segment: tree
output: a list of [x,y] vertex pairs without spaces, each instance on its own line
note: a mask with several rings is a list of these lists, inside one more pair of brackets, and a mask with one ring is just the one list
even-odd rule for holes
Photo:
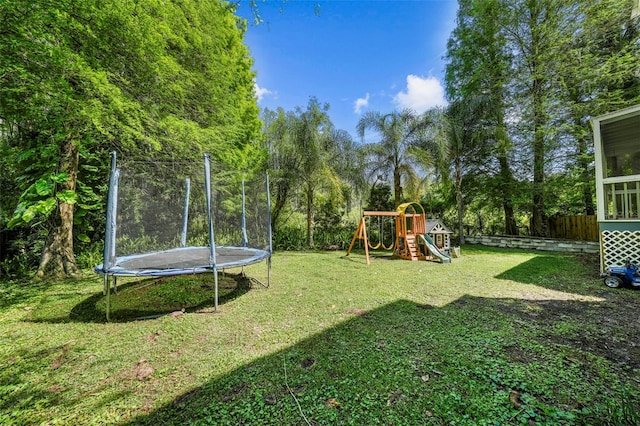
[[86,22],[95,19],[104,22],[89,2],[78,5],[62,2],[58,5],[17,1],[0,5],[0,14],[7,25],[0,35],[0,59],[3,72],[0,93],[0,115],[9,147],[18,165],[18,181],[24,191],[10,225],[46,221],[49,232],[41,258],[38,276],[42,276],[50,263],[55,273],[72,274],[77,272],[73,249],[73,228],[74,206],[79,202],[77,189],[80,155],[96,145],[96,136],[101,131],[106,133],[113,129],[103,121],[99,129],[96,124],[105,116],[115,116],[132,106],[120,98],[120,92],[112,89],[103,70],[91,68],[90,59],[82,55],[83,48],[91,39]]
[[366,156],[362,145],[356,144],[350,134],[344,130],[332,127],[330,138],[334,141],[335,151],[329,161],[337,176],[342,182],[342,194],[345,198],[347,212],[349,211],[352,201],[358,198],[362,199],[367,193],[369,186],[366,177]]
[[462,0],[460,4],[457,20],[458,24],[449,40],[447,49],[446,86],[448,95],[452,102],[460,105],[476,104],[479,97],[486,97],[484,112],[476,111],[475,120],[479,119],[480,113],[487,131],[483,149],[474,150],[475,155],[468,158],[475,161],[477,169],[486,175],[493,176],[494,185],[486,188],[503,210],[506,234],[515,236],[518,232],[514,215],[514,180],[510,158],[512,146],[504,119],[508,105],[506,101],[509,70],[511,66],[511,58],[506,47],[503,7],[501,0]]
[[370,191],[369,197],[366,205],[365,210],[380,211],[391,211],[394,207],[391,200],[391,190],[390,186],[385,183],[381,183],[375,182]]
[[567,166],[567,152],[578,160],[572,162],[579,170],[584,211],[593,212],[591,185],[592,177],[588,117],[637,102],[638,98],[637,24],[630,22],[632,2],[626,2],[621,9],[620,3],[604,0],[565,2],[554,0],[521,1],[507,10],[511,24],[508,28],[510,40],[516,52],[515,97],[523,107],[519,118],[530,125],[520,127],[530,142],[533,163],[532,234],[545,235],[545,219],[546,177]]
[[[581,199],[582,212],[593,213],[593,158],[588,120],[593,116],[638,102],[638,35],[637,18],[631,18],[632,1],[618,2],[611,0],[561,1],[556,0],[461,0],[456,28],[448,44],[447,59],[447,93],[451,102],[469,102],[476,96],[489,96],[490,104],[482,119],[488,132],[478,170],[485,174],[483,195],[502,204],[506,234],[517,233],[514,211],[517,206],[530,208],[532,235],[544,235],[547,214],[557,208],[553,202],[548,205],[547,199]],[[528,203],[522,202],[516,189],[522,183],[527,183]]]
[[331,163],[339,157],[340,147],[344,133],[335,132],[328,114],[329,104],[321,104],[316,98],[312,97],[309,101],[306,110],[298,109],[293,129],[293,138],[300,161],[301,179],[306,202],[307,234],[307,247],[314,247],[314,212],[316,191],[323,185],[327,185],[331,188],[340,191],[340,181]]
[[638,18],[631,15],[632,1],[623,2],[612,0],[589,0],[573,6],[575,11],[563,25],[571,29],[562,41],[560,49],[567,52],[558,71],[563,109],[554,123],[565,143],[564,155],[568,174],[574,177],[573,187],[576,208],[584,214],[591,215],[595,214],[594,198],[595,176],[593,164],[594,157],[588,118],[640,103],[640,66],[638,61],[640,32],[638,26]]
[[364,138],[366,131],[371,130],[379,137],[379,141],[365,146],[366,153],[369,159],[369,171],[372,175],[385,174],[390,177],[393,183],[394,203],[397,207],[403,200],[403,181],[417,179],[419,168],[434,165],[437,160],[441,158],[441,142],[428,136],[429,129],[422,117],[407,109],[402,111],[385,114],[375,111],[368,111],[362,116],[357,125],[357,131],[360,137]]
[[512,17],[523,16],[523,22],[513,27],[514,41],[519,50],[521,73],[527,78],[523,82],[526,88],[525,93],[529,98],[531,105],[532,144],[533,154],[533,203],[531,232],[535,236],[546,236],[546,231],[544,205],[544,197],[546,137],[546,127],[549,120],[547,111],[549,76],[549,66],[558,56],[551,56],[557,28],[559,9],[553,1],[530,1],[524,3],[523,8],[514,8]]
[[[98,187],[87,185],[82,175],[102,174],[101,189],[106,181],[106,151],[116,149],[132,156],[146,156],[155,151],[174,158],[192,158],[207,150],[225,164],[251,164],[247,157],[259,155],[252,147],[259,131],[258,111],[253,92],[253,74],[248,50],[242,43],[244,25],[233,14],[233,8],[221,2],[171,1],[144,0],[139,2],[104,0],[36,2],[18,0],[0,3],[0,17],[4,24],[0,34],[0,110],[1,137],[16,161],[19,186],[22,194],[10,225],[41,223],[45,225],[47,237],[37,274],[74,274],[77,270],[73,251],[74,233],[86,211],[100,209],[104,196],[97,195]],[[96,157],[104,159],[98,165],[91,163]]]
[[287,209],[296,210],[296,206],[292,206],[297,194],[302,193],[305,199],[306,235],[306,243],[309,248],[314,246],[314,236],[316,207],[316,197],[321,194],[331,201],[323,204],[327,206],[337,206],[344,202],[351,193],[360,194],[364,185],[363,163],[361,153],[348,132],[335,128],[328,115],[329,105],[321,103],[313,96],[305,109],[298,107],[293,111],[285,112],[281,107],[276,111],[265,109],[262,116],[265,124],[264,142],[269,151],[269,165],[271,173],[272,207],[272,225],[275,234],[282,225],[282,213]]
[[277,233],[281,215],[300,183],[301,167],[302,158],[298,154],[292,135],[294,125],[296,118],[295,114],[291,112],[285,112],[282,108],[278,108],[276,112],[266,109],[263,112],[265,142],[268,148],[269,154],[270,186],[273,194],[272,211],[271,215],[272,221],[271,225],[274,233]]
[[437,131],[433,136],[446,142],[445,159],[442,164],[441,169],[445,180],[449,180],[449,174],[453,175],[453,185],[455,193],[457,216],[458,233],[460,240],[460,244],[464,244],[464,226],[463,221],[466,206],[463,190],[463,180],[466,175],[474,174],[478,164],[477,159],[481,157],[483,142],[490,138],[491,128],[487,128],[482,120],[483,114],[490,106],[487,96],[479,96],[469,101],[457,101],[450,104],[444,109],[434,109],[427,112],[427,119]]

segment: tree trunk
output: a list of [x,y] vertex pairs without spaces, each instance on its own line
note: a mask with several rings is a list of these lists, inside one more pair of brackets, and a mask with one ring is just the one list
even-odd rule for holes
[[458,212],[457,213],[458,224],[459,244],[461,245],[465,244],[463,219],[464,217],[464,207],[462,189],[462,168],[461,163],[459,155],[455,161],[455,179],[456,199]]
[[314,248],[314,214],[313,210],[314,198],[314,190],[313,186],[309,184],[307,187],[307,244],[309,248]]
[[531,90],[533,109],[533,186],[532,229],[532,236],[546,236],[544,216],[544,177],[545,143],[544,125],[546,121],[545,117],[544,94],[545,89],[543,77],[547,71],[542,62],[543,36],[539,27],[539,21],[543,21],[542,17],[543,12],[537,7],[541,6],[534,3],[530,13],[530,26],[531,36],[530,55],[531,79]]
[[508,163],[507,157],[505,154],[501,153],[498,158],[500,166],[501,187],[502,195],[502,203],[505,220],[505,235],[518,235],[517,225],[515,219],[512,197],[513,185],[512,187],[513,180],[513,176]]
[[515,219],[513,205],[510,203],[503,203],[503,209],[505,216],[505,231],[506,235],[511,235],[515,236],[519,234],[518,228]]
[[586,215],[595,215],[595,208],[593,200],[593,190],[592,179],[593,173],[590,169],[590,164],[592,159],[587,153],[587,141],[581,137],[578,143],[579,165],[581,180],[582,192],[582,196],[584,204],[584,211]]
[[[73,229],[74,205],[58,201],[52,224],[52,229],[45,244],[36,276],[40,278],[46,275],[59,276],[71,276],[77,274],[78,270],[73,251]],[[61,157],[59,165],[60,171],[69,175],[68,181],[60,185],[60,191],[68,190],[75,191],[79,159],[78,147],[69,138],[62,147]]]
[[288,200],[289,188],[288,183],[278,182],[275,186],[275,201],[271,216],[271,227],[273,232],[276,233],[277,231],[277,226],[281,212],[282,212]]
[[591,186],[587,184],[583,184],[583,197],[585,208],[585,215],[595,215],[595,206],[593,202],[593,192]]
[[[542,111],[542,100],[540,94],[534,93],[534,115],[533,168],[533,198],[532,221],[532,235],[544,237],[546,234],[544,219],[544,161],[545,151],[543,123],[544,120]],[[540,84],[538,82],[534,87]]]
[[396,208],[401,204],[402,196],[401,176],[398,168],[397,166],[394,170],[393,174],[394,186],[394,208]]

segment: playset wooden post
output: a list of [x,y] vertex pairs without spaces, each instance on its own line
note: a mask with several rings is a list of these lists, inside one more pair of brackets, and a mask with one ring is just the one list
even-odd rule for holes
[[371,264],[370,263],[368,248],[368,242],[366,232],[366,227],[365,218],[363,215],[356,230],[353,237],[350,245],[346,255],[349,255],[355,243],[356,239],[360,239],[364,240],[364,245],[367,265]]

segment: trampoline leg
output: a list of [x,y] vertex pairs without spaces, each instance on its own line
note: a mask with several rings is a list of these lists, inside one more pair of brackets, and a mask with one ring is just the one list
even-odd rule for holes
[[103,296],[106,296],[109,289],[109,283],[108,274],[104,274],[103,281]]
[[[107,322],[110,322],[110,299],[111,289],[108,287],[110,287],[107,282],[106,304],[106,318]],[[115,283],[115,277],[113,277],[114,281]]]
[[213,271],[214,275],[214,285],[215,283],[214,292],[215,303],[214,306],[214,312],[218,313],[218,276],[217,269],[214,267]]

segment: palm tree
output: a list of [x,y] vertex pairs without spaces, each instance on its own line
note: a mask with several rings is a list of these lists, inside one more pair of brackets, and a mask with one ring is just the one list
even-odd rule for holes
[[465,211],[464,198],[462,187],[465,169],[473,166],[480,156],[479,151],[482,147],[481,141],[491,138],[490,130],[482,122],[482,115],[489,107],[488,99],[483,96],[473,98],[470,102],[457,101],[450,104],[445,108],[435,108],[425,113],[425,121],[431,124],[437,138],[446,142],[445,159],[441,164],[441,174],[447,180],[452,179],[456,197],[457,217],[457,222],[460,244],[464,244],[464,237],[463,220]]
[[353,172],[352,168],[345,167],[345,160],[352,158],[350,154],[354,148],[352,139],[347,132],[335,129],[328,115],[329,104],[321,105],[316,98],[312,96],[305,111],[298,109],[292,131],[292,137],[300,163],[300,177],[306,200],[307,232],[307,243],[308,247],[314,247],[314,227],[315,197],[318,191],[323,190],[337,197],[343,198],[343,190],[342,177],[346,176],[357,182],[357,174]]
[[398,112],[394,112],[384,115],[376,111],[369,111],[362,116],[357,125],[357,131],[360,137],[364,139],[366,130],[371,130],[379,136],[379,141],[365,146],[369,161],[369,172],[373,175],[384,174],[392,176],[393,181],[394,203],[397,207],[403,200],[403,182],[416,181],[420,169],[434,165],[436,160],[440,158],[441,146],[439,139],[429,137],[429,123],[421,116],[408,109]]
[[319,104],[317,98],[311,98],[306,109],[298,108],[292,112],[286,112],[280,108],[276,111],[265,110],[263,114],[265,125],[265,141],[270,151],[270,166],[272,175],[271,186],[274,199],[272,211],[272,226],[275,232],[281,220],[281,214],[291,202],[292,197],[299,192],[304,194],[307,224],[306,242],[309,247],[314,247],[314,225],[316,196],[321,190],[335,200],[344,200],[345,182],[350,184],[350,189],[360,193],[364,180],[359,152],[348,132],[336,129],[331,122],[328,114],[329,104]]
[[277,233],[281,215],[299,185],[301,170],[301,160],[292,137],[292,130],[297,118],[293,112],[285,112],[281,107],[274,111],[264,109],[263,115],[265,143],[269,153],[270,185],[273,196],[271,219],[272,232]]

